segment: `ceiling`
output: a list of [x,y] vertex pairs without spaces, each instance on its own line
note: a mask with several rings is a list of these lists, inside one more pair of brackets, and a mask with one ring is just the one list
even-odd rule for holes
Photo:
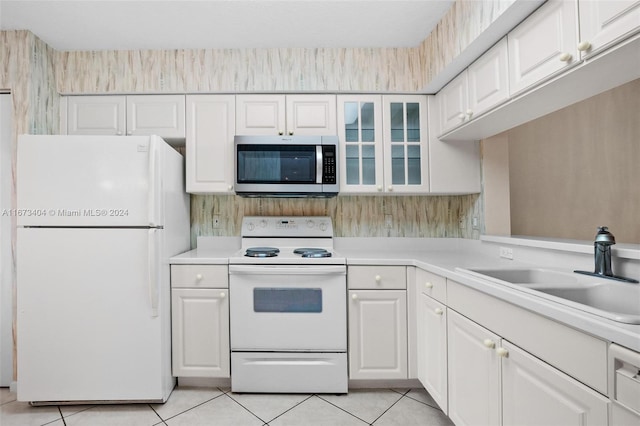
[[424,40],[455,0],[226,0],[176,0],[168,1],[146,0],[126,1],[76,0],[72,1],[0,0],[0,30],[28,29],[54,49],[63,51],[84,50],[114,50],[218,48],[377,47],[414,47]]

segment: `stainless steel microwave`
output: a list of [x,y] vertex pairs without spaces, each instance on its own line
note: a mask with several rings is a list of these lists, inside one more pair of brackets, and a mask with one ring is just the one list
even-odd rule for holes
[[237,195],[253,197],[329,197],[337,195],[339,189],[337,157],[338,153],[338,136],[235,136],[234,142],[235,152],[235,191]]

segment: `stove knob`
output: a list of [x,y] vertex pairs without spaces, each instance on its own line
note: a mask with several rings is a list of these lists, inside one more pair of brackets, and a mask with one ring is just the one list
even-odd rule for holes
[[323,222],[324,223],[320,223],[319,227],[322,232],[323,230],[323,232],[327,230],[327,224]]
[[263,219],[262,221],[261,219],[260,226],[261,228],[265,228],[267,225],[267,221]]
[[307,227],[310,228],[314,228],[315,226],[315,222],[312,220],[307,220]]
[[255,225],[251,222],[250,221],[247,225],[247,227],[249,231],[253,231],[255,229]]

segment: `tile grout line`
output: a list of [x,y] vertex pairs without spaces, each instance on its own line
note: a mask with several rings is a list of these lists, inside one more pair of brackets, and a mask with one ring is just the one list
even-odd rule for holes
[[323,398],[319,395],[314,395],[316,396],[323,401],[333,406],[363,422],[368,425],[370,425],[372,424],[361,418],[352,413],[351,413],[344,409]]
[[271,422],[280,417],[294,408],[298,406],[304,402],[308,400],[316,394],[310,394],[307,398],[306,398],[296,404],[272,419],[268,421],[265,421],[235,399],[231,396],[227,394],[232,400],[256,417],[260,420],[263,421],[264,425],[268,425]]
[[249,413],[265,424],[267,424],[267,422],[265,421],[260,417],[254,413],[246,407],[236,400],[231,396],[227,393],[223,394],[228,397],[232,401],[237,404],[244,409]]
[[[153,407],[152,404],[147,404],[160,420],[162,424],[166,426],[166,422],[164,420],[159,414]],[[153,425],[156,426],[161,423],[157,423]],[[168,399],[167,400],[168,402]]]
[[61,408],[58,404],[57,408],[60,414],[61,419],[63,423],[63,426],[66,426],[66,421],[61,409]]
[[219,395],[207,400],[193,406],[172,416],[168,417],[164,420],[161,416],[160,418],[166,425],[166,421],[170,420],[176,417],[186,413],[194,409],[210,402],[226,394],[224,392]]
[[382,417],[394,406],[400,401],[404,398],[405,398],[407,393],[410,392],[411,389],[404,393],[398,393],[401,395],[398,399],[373,421],[370,425],[373,425]]

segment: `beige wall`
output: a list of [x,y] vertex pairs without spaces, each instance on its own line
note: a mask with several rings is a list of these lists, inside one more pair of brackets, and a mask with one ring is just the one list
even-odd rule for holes
[[[624,85],[510,130],[501,135],[483,141],[485,186],[487,224],[500,222],[497,215],[499,203],[510,199],[511,234],[543,237],[592,240],[598,226],[607,225],[616,237],[617,242],[640,243],[640,79]],[[490,184],[486,177],[500,168],[504,171],[506,154],[495,142],[496,138],[508,139],[509,194],[505,194],[504,184]],[[497,151],[492,153],[485,150],[490,146]],[[496,234],[505,229],[497,226]],[[492,190],[496,194],[494,198],[489,198]],[[495,159],[503,156],[502,162]]]

